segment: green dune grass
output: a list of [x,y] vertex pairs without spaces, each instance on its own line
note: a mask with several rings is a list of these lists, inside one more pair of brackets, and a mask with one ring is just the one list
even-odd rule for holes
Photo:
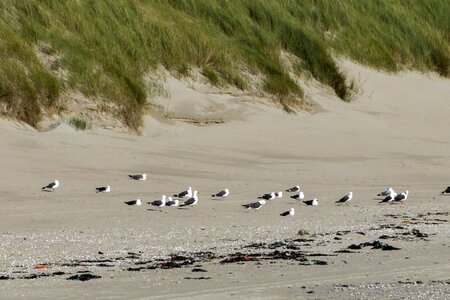
[[[143,77],[161,65],[185,77],[193,67],[197,69],[213,84],[219,86],[234,86],[244,90],[250,88],[242,69],[263,77],[266,91],[272,94],[287,109],[292,109],[303,95],[302,88],[290,75],[281,61],[280,54],[284,50],[300,58],[294,67],[295,73],[308,75],[333,88],[337,96],[346,101],[350,100],[352,84],[338,66],[336,58],[345,57],[375,68],[392,72],[405,69],[436,72],[445,77],[449,77],[450,53],[450,0],[381,0],[377,1],[343,0],[328,1],[310,0],[228,0],[82,0],[74,1],[34,0],[5,0],[0,2],[0,103],[3,113],[36,127],[43,114],[61,112],[64,108],[64,91],[79,91],[94,101],[106,102],[115,108],[110,113],[132,129],[139,131],[151,92]],[[55,58],[49,66],[38,55]]]

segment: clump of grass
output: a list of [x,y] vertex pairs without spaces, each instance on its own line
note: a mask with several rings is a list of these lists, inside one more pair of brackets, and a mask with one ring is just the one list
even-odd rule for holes
[[[232,85],[243,90],[249,88],[244,75],[239,71],[243,69],[266,77],[265,90],[273,93],[283,106],[295,105],[295,99],[302,97],[301,87],[294,82],[280,62],[280,51],[286,51],[296,55],[302,61],[295,69],[295,73],[309,74],[318,81],[333,88],[336,94],[346,102],[351,98],[352,90],[346,75],[339,68],[334,56],[345,56],[364,64],[388,71],[396,71],[405,67],[437,72],[443,76],[450,77],[450,56],[448,16],[450,1],[440,0],[414,1],[350,1],[346,0],[324,1],[233,0],[109,1],[105,0],[55,1],[28,0],[24,1],[0,1],[0,101],[7,105],[7,114],[36,127],[43,114],[57,110],[63,88],[82,92],[87,97],[93,97],[109,103],[115,110],[110,113],[132,129],[138,131],[147,107],[147,99],[153,96],[145,82],[146,74],[162,65],[169,70],[187,76],[191,68],[199,68],[213,85]],[[46,45],[40,50],[48,55],[59,54],[58,67],[64,69],[68,76],[62,79],[39,62],[34,51],[36,45]]]
[[69,120],[69,125],[78,130],[87,130],[91,129],[91,123],[88,121],[84,119],[78,117],[74,117]]
[[202,74],[214,85],[219,85],[220,81],[219,76],[215,70],[208,66],[205,66],[202,71]]

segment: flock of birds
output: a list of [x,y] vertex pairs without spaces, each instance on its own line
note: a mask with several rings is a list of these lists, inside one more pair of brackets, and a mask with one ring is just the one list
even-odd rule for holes
[[[174,194],[173,197],[162,195],[161,199],[150,202],[147,204],[160,208],[167,206],[176,207],[195,206],[199,200],[198,196],[199,192],[189,187],[188,189],[177,194]],[[389,187],[376,195],[379,196],[386,197],[379,203],[403,203],[408,197],[409,191],[407,191],[397,194],[393,188]],[[274,199],[283,197],[283,191],[271,192],[258,197],[258,201],[242,205],[244,207],[248,209],[258,210],[269,201]],[[319,203],[317,198],[309,200],[304,200],[305,196],[298,185],[284,191],[291,193],[290,198],[297,200],[302,200],[304,204],[312,206],[317,206]],[[44,190],[53,191],[60,186],[58,179],[41,188]],[[354,193],[350,192],[335,202],[338,204],[347,203],[352,200],[353,194]],[[229,196],[230,192],[228,188],[210,196],[214,198],[225,198]],[[133,180],[144,181],[147,179],[147,174],[136,174],[127,176]],[[103,186],[101,187],[96,187],[95,189],[97,193],[107,193],[111,192],[111,186]],[[124,202],[128,205],[141,205],[142,203],[139,198]],[[291,216],[295,215],[295,211],[293,207],[289,210],[280,214],[282,216]],[[441,193],[444,194],[450,194],[450,185]],[[182,199],[187,199],[183,201]]]

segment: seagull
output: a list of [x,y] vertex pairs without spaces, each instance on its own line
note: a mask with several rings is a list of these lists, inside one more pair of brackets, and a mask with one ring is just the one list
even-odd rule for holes
[[172,197],[168,197],[166,202],[166,206],[172,206],[176,207],[179,206],[179,200],[177,199],[173,200]]
[[449,194],[450,192],[450,186],[448,186],[443,192],[442,190],[442,194]]
[[334,203],[346,203],[350,201],[351,201],[353,194],[354,193],[350,192],[349,193]]
[[255,209],[257,210],[261,208],[265,203],[266,205],[266,200],[259,200],[259,201],[243,205],[242,206],[248,209]]
[[50,183],[46,186],[42,187],[42,190],[51,189],[53,190],[51,191],[53,191],[59,187],[59,182],[58,180],[54,180],[54,181]]
[[220,197],[224,198],[228,196],[229,194],[229,190],[230,189],[226,188],[225,189],[217,193],[218,194],[211,195],[211,197]]
[[258,197],[258,199],[271,200],[275,198],[276,196],[274,192],[272,192],[268,194],[264,194],[263,196]]
[[401,203],[407,199],[409,193],[408,189],[407,191],[401,193],[397,195],[394,199],[395,202],[399,202]]
[[98,194],[99,193],[109,193],[111,191],[110,186],[105,186],[101,187],[97,187],[95,188]]
[[188,198],[192,198],[193,194],[192,193],[192,187],[188,187],[188,189],[184,191],[179,193],[180,194],[174,194],[174,197],[182,198],[186,197]]
[[279,192],[275,192],[275,196],[278,198],[282,198],[283,196],[283,192],[281,191]]
[[145,174],[141,174],[127,175],[132,179],[141,181],[145,181],[147,177],[147,174],[143,173]]
[[377,196],[389,196],[391,193],[395,193],[394,189],[390,187],[386,188],[383,192],[378,193]]
[[300,190],[300,189],[299,185],[297,185],[291,188],[286,190],[286,192],[299,192]]
[[294,208],[292,208],[288,211],[284,212],[279,215],[281,216],[291,216],[295,215],[295,213]]
[[305,203],[307,205],[311,205],[316,206],[318,205],[318,201],[317,198],[313,198],[315,199],[303,201],[303,203]]
[[302,192],[297,193],[299,194],[295,194],[291,196],[290,197],[290,198],[298,200],[300,200],[304,199],[304,193]]
[[378,203],[384,203],[388,202],[389,203],[393,202],[397,195],[397,193],[393,192],[392,192],[387,196],[380,202]]
[[193,193],[193,196],[180,205],[180,207],[187,206],[193,206],[197,204],[199,199],[198,198],[198,191],[195,190]]
[[152,202],[150,202],[148,203],[154,206],[156,206],[160,208],[165,206],[166,204],[166,197],[167,199],[166,195],[162,195],[161,199],[160,200],[156,200]]
[[139,205],[137,206],[141,205],[141,201],[140,199],[136,199],[134,200],[126,201],[125,203],[128,205]]

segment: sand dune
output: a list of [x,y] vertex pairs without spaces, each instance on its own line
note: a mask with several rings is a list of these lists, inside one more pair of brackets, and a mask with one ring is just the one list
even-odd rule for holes
[[[360,253],[326,257],[328,266],[304,266],[288,261],[222,265],[214,261],[203,264],[207,280],[190,280],[185,277],[199,277],[188,268],[126,272],[128,260],[112,267],[52,268],[69,273],[87,269],[104,278],[80,283],[65,280],[67,276],[2,281],[1,298],[93,297],[144,298],[272,298],[355,298],[394,297],[394,290],[414,298],[399,281],[422,281],[420,291],[433,293],[438,299],[450,294],[449,226],[450,197],[438,196],[442,189],[450,184],[450,148],[448,130],[450,123],[450,81],[433,75],[408,72],[396,75],[386,74],[344,61],[342,65],[348,73],[358,81],[360,93],[351,103],[344,103],[319,84],[310,81],[305,89],[307,98],[321,107],[321,112],[290,115],[275,107],[265,105],[256,98],[238,93],[218,94],[216,90],[195,89],[185,82],[170,78],[167,82],[172,98],[158,100],[163,114],[148,115],[142,137],[98,129],[87,132],[79,132],[64,124],[48,132],[38,133],[28,127],[5,120],[0,121],[0,226],[2,233],[0,252],[0,276],[39,273],[32,267],[46,263],[60,263],[84,259],[115,258],[134,252],[146,258],[183,252],[208,251],[225,254],[253,242],[272,242],[296,237],[300,229],[316,235],[314,243],[301,249],[313,252],[332,253],[347,246],[377,239],[382,234],[393,234],[392,228],[374,232],[369,229],[386,223],[403,224],[407,230],[418,229],[431,235],[427,240],[387,240],[403,249],[391,252],[364,250]],[[124,205],[124,201],[139,198],[145,203],[181,191],[189,185],[200,191],[200,202],[194,209],[165,208],[160,212],[147,205],[136,207]],[[308,199],[319,198],[318,207],[307,207],[287,197],[275,200],[256,212],[249,212],[239,205],[254,201],[263,192],[283,190],[298,183]],[[409,198],[404,205],[379,205],[375,195],[390,185],[399,191],[410,190]],[[212,200],[209,195],[227,186],[232,194],[225,200]],[[352,204],[338,207],[333,203],[350,190],[354,193]],[[57,178],[62,184],[56,192],[41,192],[40,187]],[[148,180],[141,182],[130,180],[127,174],[148,173]],[[94,187],[110,184],[112,193],[96,195]],[[286,219],[278,214],[295,206],[296,215]],[[338,230],[352,231],[339,240],[333,238]],[[433,217],[442,221],[433,223],[427,214],[448,213]],[[366,288],[376,282],[386,284],[385,288]],[[335,287],[345,283],[351,288]]]

